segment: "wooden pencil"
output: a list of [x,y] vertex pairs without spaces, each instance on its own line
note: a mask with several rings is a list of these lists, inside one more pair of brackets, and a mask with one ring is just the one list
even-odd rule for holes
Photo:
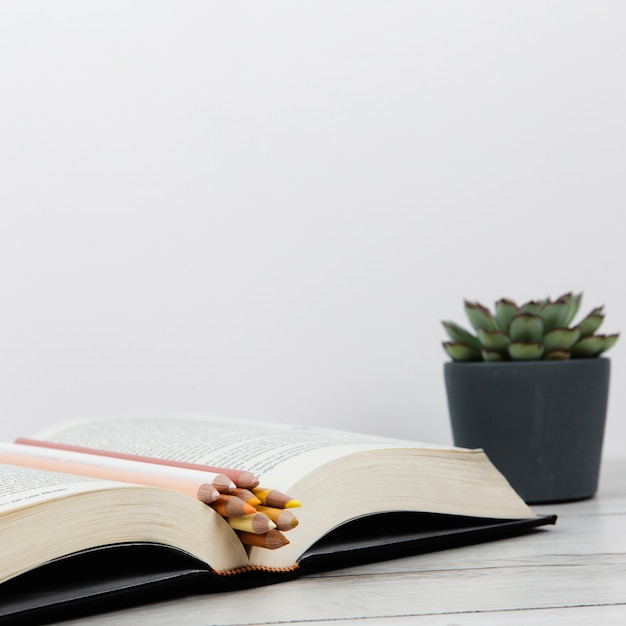
[[273,529],[263,534],[258,534],[242,531],[237,531],[240,540],[244,545],[260,547],[270,549],[277,549],[286,545],[290,542],[281,531]]
[[200,484],[194,481],[190,481],[151,474],[147,474],[114,468],[89,465],[49,458],[32,456],[23,454],[12,454],[8,452],[0,451],[0,463],[14,465],[64,473],[74,475],[134,484],[138,484],[172,490],[188,495],[208,504],[216,500],[220,494],[210,483]]
[[248,515],[252,515],[257,512],[254,506],[247,503],[244,500],[232,495],[221,494],[216,500],[211,503],[211,507],[221,515],[225,517]]
[[261,500],[255,496],[253,492],[248,489],[237,487],[229,490],[227,493],[242,499],[244,501],[253,506],[261,505]]
[[260,505],[256,505],[256,510],[265,514],[276,524],[276,528],[281,531],[287,531],[296,527],[299,522],[295,515],[288,509],[282,509]]
[[271,530],[276,528],[275,523],[271,521],[267,515],[257,512],[257,513],[249,515],[230,517],[227,518],[228,523],[233,529],[258,534],[263,534]]
[[88,454],[69,450],[20,444],[1,443],[2,449],[11,453],[50,458],[96,466],[109,467],[131,471],[170,477],[179,479],[196,481],[200,483],[210,483],[219,491],[226,491],[234,486],[233,482],[223,474],[150,463],[130,459],[99,455]]
[[155,464],[205,471],[222,474],[226,475],[236,486],[250,489],[259,485],[259,479],[250,472],[243,470],[176,461],[153,457],[136,455],[72,445],[20,437],[15,440],[15,443],[36,446],[45,447],[110,457],[121,458]]
[[292,498],[285,494],[273,489],[258,487],[251,489],[255,495],[260,499],[262,504],[268,506],[278,508],[296,508],[301,506],[301,502]]

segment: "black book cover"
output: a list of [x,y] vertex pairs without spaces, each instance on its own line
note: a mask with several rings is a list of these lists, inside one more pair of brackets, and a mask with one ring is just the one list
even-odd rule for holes
[[419,513],[388,513],[355,520],[333,531],[306,551],[299,561],[299,568],[290,572],[270,572],[252,571],[234,575],[215,575],[204,564],[190,556],[169,548],[147,544],[121,545],[90,550],[52,562],[0,585],[0,624],[48,624],[56,621],[194,594],[215,593],[282,582],[301,575],[484,542],[529,532],[539,526],[556,523],[556,515],[518,520],[498,520]]

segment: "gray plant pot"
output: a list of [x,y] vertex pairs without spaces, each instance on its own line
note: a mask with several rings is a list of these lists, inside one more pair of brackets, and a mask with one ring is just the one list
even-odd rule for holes
[[606,357],[563,361],[482,362],[470,363],[446,362],[444,370],[454,445],[471,448],[482,448],[527,503],[570,501],[592,497],[597,491],[608,399],[610,361]]

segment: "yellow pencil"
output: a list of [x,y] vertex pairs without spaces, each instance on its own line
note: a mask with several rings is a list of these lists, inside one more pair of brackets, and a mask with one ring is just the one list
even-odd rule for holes
[[276,528],[276,524],[270,520],[268,516],[263,513],[256,512],[255,514],[231,517],[227,518],[228,523],[233,529],[257,534],[263,534],[271,530]]
[[291,497],[276,490],[259,487],[256,487],[251,491],[260,499],[262,504],[268,506],[278,508],[295,508],[301,506],[301,502],[292,498]]
[[287,509],[282,509],[260,505],[257,505],[256,510],[265,514],[275,523],[278,530],[283,531],[287,531],[296,527],[299,522],[293,513]]

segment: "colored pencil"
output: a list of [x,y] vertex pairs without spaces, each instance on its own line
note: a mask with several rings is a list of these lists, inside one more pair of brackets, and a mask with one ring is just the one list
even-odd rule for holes
[[286,545],[289,544],[289,540],[277,529],[273,529],[263,534],[258,534],[241,531],[236,532],[244,545],[260,547],[270,549],[277,549]]
[[231,480],[239,487],[248,488],[256,487],[259,483],[257,477],[245,470],[220,467],[177,461],[147,456],[136,455],[72,445],[46,441],[31,439],[20,437],[15,440],[15,443],[29,445],[38,446],[46,448],[52,448],[84,453],[101,456],[120,458],[148,463],[177,467],[202,471],[207,471],[226,475]]
[[257,505],[256,510],[267,515],[276,525],[276,528],[281,531],[287,531],[296,527],[299,522],[293,513],[288,509],[283,509],[265,506],[261,505]]
[[200,483],[211,483],[219,492],[226,491],[234,486],[233,482],[223,474],[211,472],[187,469],[165,465],[161,465],[122,458],[89,454],[61,449],[21,444],[0,444],[0,449],[15,454],[26,454],[33,456],[57,459],[61,461],[75,462],[90,465],[98,466],[169,477],[184,480],[196,481]]
[[249,515],[230,517],[227,518],[228,523],[233,529],[258,534],[262,534],[276,528],[276,525],[265,514],[256,512],[255,514]]
[[227,517],[247,515],[251,515],[257,512],[254,506],[247,503],[243,500],[235,496],[223,494],[220,494],[219,498],[211,503],[211,507],[221,515]]
[[237,488],[230,489],[227,493],[231,495],[235,496],[241,499],[251,505],[254,506],[261,504],[261,501],[255,496],[253,492],[247,489],[243,488],[235,487]]
[[220,494],[210,483],[201,484],[194,481],[187,481],[180,479],[137,472],[132,472],[128,470],[82,464],[50,458],[31,456],[23,454],[12,454],[8,452],[0,451],[0,463],[22,466],[74,475],[134,484],[138,484],[172,490],[188,495],[208,504],[216,500]]
[[296,508],[301,506],[301,502],[292,498],[291,497],[276,490],[258,487],[252,489],[253,493],[260,499],[262,504],[268,506],[278,508]]

